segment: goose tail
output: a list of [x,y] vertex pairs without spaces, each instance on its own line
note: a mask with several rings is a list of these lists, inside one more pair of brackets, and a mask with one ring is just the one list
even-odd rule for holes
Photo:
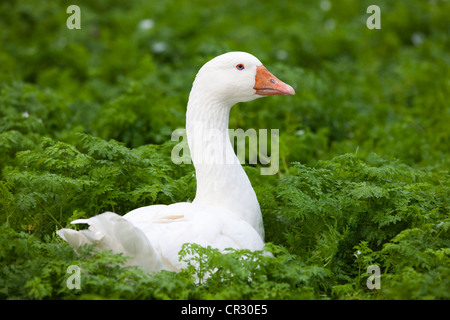
[[143,232],[129,221],[121,216],[111,212],[106,212],[88,219],[80,219],[70,222],[73,224],[89,224],[88,230],[59,229],[56,233],[77,251],[80,246],[87,244],[96,244],[96,249],[100,251],[107,250],[111,250],[115,253],[121,253],[128,258],[126,265],[138,265],[143,269],[150,271],[159,271],[163,269],[160,259],[148,239]]

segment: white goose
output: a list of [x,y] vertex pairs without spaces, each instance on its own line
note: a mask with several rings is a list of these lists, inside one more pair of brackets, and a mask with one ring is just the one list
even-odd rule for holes
[[228,136],[228,127],[229,113],[234,104],[251,100],[268,95],[295,95],[294,89],[273,76],[256,57],[244,52],[230,52],[219,56],[206,63],[197,74],[189,98],[186,117],[186,132],[197,179],[196,196],[192,203],[185,202],[168,205],[155,205],[136,209],[123,216],[108,212],[86,219],[75,220],[71,223],[87,223],[90,229],[78,231],[70,229],[62,229],[56,232],[76,250],[82,245],[95,243],[98,250],[111,250],[129,257],[128,265],[137,265],[144,269],[153,271],[166,270],[179,271],[183,266],[179,260],[178,253],[184,243],[195,243],[223,250],[227,248],[261,250],[264,246],[264,231],[261,211],[254,191],[249,180],[235,154]]

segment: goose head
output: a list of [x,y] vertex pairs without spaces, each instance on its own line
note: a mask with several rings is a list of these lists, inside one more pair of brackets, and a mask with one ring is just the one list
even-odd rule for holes
[[211,97],[215,100],[230,107],[236,103],[250,101],[262,97],[272,95],[291,95],[295,94],[294,88],[280,80],[268,71],[258,59],[249,53],[241,52],[228,52],[214,58],[205,64],[198,72],[193,85],[193,91],[200,91],[201,95]]

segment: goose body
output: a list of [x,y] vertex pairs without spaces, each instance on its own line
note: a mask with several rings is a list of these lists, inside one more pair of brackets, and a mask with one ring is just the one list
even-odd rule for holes
[[194,243],[223,250],[227,248],[261,250],[264,246],[264,231],[261,211],[254,191],[249,180],[235,154],[228,136],[228,122],[230,109],[235,103],[248,101],[264,96],[277,94],[290,95],[295,93],[291,87],[279,80],[269,72],[256,57],[244,52],[231,52],[219,56],[209,61],[199,70],[193,84],[188,103],[186,117],[186,133],[196,174],[197,184],[196,196],[192,203],[185,202],[168,205],[155,205],[136,209],[122,216],[109,212],[87,219],[76,220],[71,223],[87,223],[90,229],[78,231],[70,229],[60,229],[57,233],[75,249],[84,244],[97,243],[97,250],[111,250],[129,257],[128,264],[137,265],[144,269],[153,271],[166,270],[179,271],[183,266],[177,257],[183,243]]

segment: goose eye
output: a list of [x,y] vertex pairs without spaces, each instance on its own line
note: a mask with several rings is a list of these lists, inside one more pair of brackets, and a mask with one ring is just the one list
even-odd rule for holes
[[239,70],[244,70],[245,68],[243,64],[239,64],[235,66],[237,67],[236,68]]

